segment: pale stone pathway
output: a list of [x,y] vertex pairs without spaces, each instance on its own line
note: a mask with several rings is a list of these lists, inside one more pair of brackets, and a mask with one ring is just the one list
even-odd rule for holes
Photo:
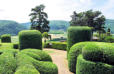
[[45,48],[44,51],[48,52],[52,58],[54,64],[55,63],[58,67],[58,71],[59,73],[57,74],[74,74],[72,73],[68,70],[68,66],[67,55],[66,57],[67,53],[68,52],[61,50],[52,49],[48,48]]

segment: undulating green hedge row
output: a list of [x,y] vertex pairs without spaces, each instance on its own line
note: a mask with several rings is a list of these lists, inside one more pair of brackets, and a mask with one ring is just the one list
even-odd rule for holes
[[58,74],[58,69],[56,65],[52,63],[52,60],[50,56],[45,52],[41,50],[35,49],[25,49],[21,51],[16,50],[12,49],[2,49],[4,50],[0,50],[0,74]]
[[76,74],[114,74],[114,65],[112,65],[100,62],[96,62],[85,60],[82,55],[79,55],[77,59],[76,70]]
[[19,48],[20,50],[29,48],[38,49],[42,49],[42,36],[40,31],[34,30],[24,30],[20,32],[19,33]]
[[[113,47],[111,43],[95,42],[81,42],[79,43],[78,43],[72,46],[69,52],[68,57],[69,68],[70,70],[71,71],[75,73],[76,71],[76,74],[112,74],[114,73],[113,69],[114,70],[114,46]],[[80,57],[79,56],[81,53],[82,57]],[[79,57],[79,59],[78,61],[77,57]],[[83,59],[85,60],[82,60]],[[106,71],[103,71],[104,70]]]
[[84,41],[90,41],[92,36],[92,31],[90,27],[84,26],[72,26],[68,28],[67,43],[68,41],[67,48],[67,53],[69,53],[69,51],[73,44],[74,45],[76,43]]
[[5,43],[3,42],[11,43],[11,35],[9,34],[5,34],[1,36],[1,42],[2,42]]
[[16,67],[16,60],[14,55],[15,54],[9,51],[5,52],[0,52],[0,74],[14,74]]
[[51,43],[47,43],[43,46],[46,48],[52,48],[62,50],[66,50],[67,48],[67,43],[65,42],[49,42]]
[[25,49],[21,51],[23,54],[26,54],[30,56],[35,59],[37,59],[41,61],[48,61],[52,62],[52,60],[50,56],[50,55],[45,52],[41,50],[35,49]]

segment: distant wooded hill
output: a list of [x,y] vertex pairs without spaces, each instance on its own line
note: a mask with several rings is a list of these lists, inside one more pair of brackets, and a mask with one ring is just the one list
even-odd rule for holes
[[14,21],[6,20],[0,20],[0,35],[5,34],[17,35],[19,31],[26,29],[27,29],[25,26],[18,23]]
[[[58,20],[52,20],[52,22],[51,20],[49,24],[52,31],[53,30],[61,30],[66,31],[69,26],[70,25],[68,21]],[[106,25],[106,31],[108,27],[109,28],[111,29],[111,33],[113,33],[114,35],[114,20],[108,19],[107,18],[105,23],[106,23],[105,27]],[[30,23],[21,23],[28,28],[30,27]]]
[[[27,29],[30,29],[30,22],[24,23],[19,23],[14,21],[6,20],[0,20],[0,35],[4,34],[8,34],[17,35],[19,31]],[[69,26],[70,25],[68,21],[60,20],[51,20],[49,26],[50,24],[50,27],[51,31],[55,30],[53,31],[59,30],[66,31]],[[108,19],[106,21],[106,26],[107,28],[105,29],[110,28],[112,33],[114,34],[114,20]]]

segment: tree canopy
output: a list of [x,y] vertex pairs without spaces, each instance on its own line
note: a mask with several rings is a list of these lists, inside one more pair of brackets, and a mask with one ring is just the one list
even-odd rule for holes
[[105,20],[104,14],[103,16],[102,13],[99,11],[88,10],[88,11],[77,13],[74,11],[72,16],[71,14],[72,21],[71,19],[70,24],[72,26],[88,26],[93,28],[93,31],[99,31],[104,30]]
[[31,22],[31,29],[35,29],[38,30],[43,33],[44,32],[48,32],[50,28],[48,24],[49,24],[49,21],[47,20],[48,16],[46,12],[43,11],[45,7],[45,6],[41,4],[42,5],[36,6],[36,7],[31,9],[32,12],[31,13],[29,16],[31,16],[31,20],[30,18]]

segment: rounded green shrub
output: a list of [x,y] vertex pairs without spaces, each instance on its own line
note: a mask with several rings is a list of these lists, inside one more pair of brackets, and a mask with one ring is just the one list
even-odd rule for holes
[[114,65],[114,48],[113,44],[109,43],[99,42],[79,42],[81,43],[77,43],[72,46],[69,52],[68,57],[68,63],[70,71],[75,73],[78,68],[78,66],[76,69],[77,64],[77,60],[78,62],[77,58],[80,54],[84,56],[83,57],[84,59],[89,61],[98,63],[98,62],[107,64],[112,65]]
[[82,55],[79,55],[77,59],[76,72],[76,74],[114,74],[114,66],[112,65],[107,64],[99,62],[95,62],[89,61],[84,59]]
[[25,49],[21,51],[21,52],[30,56],[34,58],[35,59],[37,59],[41,61],[50,61],[51,63],[52,60],[50,55],[49,55],[45,52],[41,50],[33,49]]
[[41,74],[58,74],[58,69],[56,65],[51,62],[38,61],[34,61],[33,64],[35,67],[40,73]]
[[17,61],[17,69],[15,73],[16,74],[21,74],[19,73],[24,74],[58,74],[58,69],[56,65],[51,62],[44,61],[40,61],[35,59],[30,56],[27,55],[29,54],[24,54],[21,52],[19,52],[16,57]]
[[42,36],[40,31],[34,30],[24,30],[20,32],[19,33],[19,44],[21,51],[22,49],[31,48],[38,49],[42,50]]
[[67,40],[68,44],[67,45],[67,54],[72,46],[73,45],[78,42],[86,41],[90,41],[91,40],[92,32],[91,28],[86,26],[72,26],[68,28],[68,33]]
[[91,43],[93,44],[89,44],[83,48],[82,53],[82,54],[84,58],[84,59],[96,62],[101,62],[109,64],[114,65],[114,46],[113,46],[109,43]]
[[1,36],[1,42],[11,43],[11,35],[9,34],[5,34]]
[[2,52],[4,53],[0,54],[0,74],[14,74],[16,67],[16,60],[13,53],[9,52]]
[[68,56],[68,63],[69,69],[70,71],[75,73],[76,69],[76,64],[78,55],[82,53],[82,48],[90,42],[79,42],[81,43],[77,43],[73,45],[70,49]]

